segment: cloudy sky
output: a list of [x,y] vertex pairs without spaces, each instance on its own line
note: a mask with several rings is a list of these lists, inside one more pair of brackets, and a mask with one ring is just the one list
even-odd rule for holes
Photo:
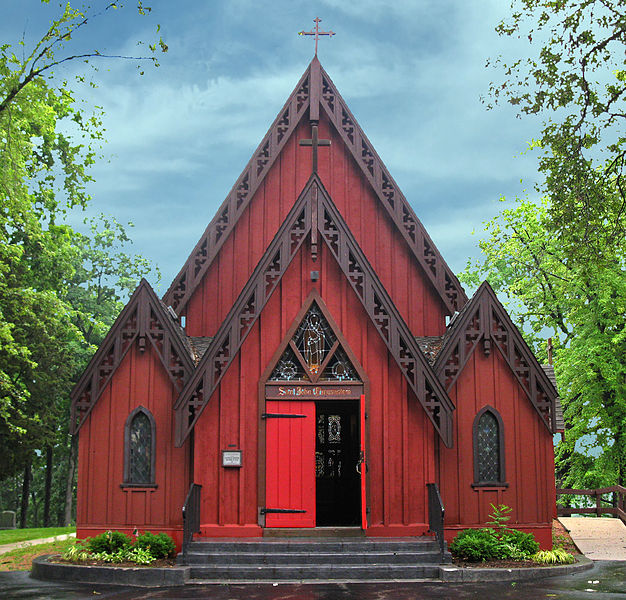
[[[509,3],[502,0],[272,0],[143,0],[153,8],[147,18],[135,16],[131,0],[126,8],[102,14],[75,36],[67,50],[96,49],[114,54],[138,54],[137,39],[150,40],[158,23],[170,51],[161,57],[159,69],[147,67],[142,77],[131,61],[99,62],[96,91],[80,90],[77,95],[104,108],[107,143],[103,159],[94,167],[90,214],[103,212],[133,223],[134,249],[159,265],[163,276],[158,290],[163,294],[218,208],[313,56],[313,40],[296,35],[299,30],[312,28],[315,15],[323,19],[321,27],[336,32],[334,38],[320,40],[319,59],[452,269],[460,272],[470,256],[478,256],[476,230],[501,209],[500,196],[512,198],[534,188],[537,158],[523,152],[538,130],[537,123],[517,118],[508,106],[488,111],[479,98],[487,93],[489,82],[503,75],[485,68],[486,59],[500,54],[513,58],[527,49],[518,41],[499,38],[493,28],[507,13]],[[60,10],[55,0],[43,8],[39,0],[0,0],[3,18],[0,24],[0,41],[13,44],[23,38],[28,50],[42,36],[51,17]],[[73,75],[83,64],[72,64],[63,75]],[[92,0],[95,11],[109,3]]]

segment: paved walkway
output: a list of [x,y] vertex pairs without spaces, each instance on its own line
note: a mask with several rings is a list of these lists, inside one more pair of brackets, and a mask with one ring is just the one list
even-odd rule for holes
[[447,583],[440,582],[347,584],[343,583],[244,585],[191,585],[159,589],[93,585],[72,582],[60,583],[34,580],[25,572],[0,572],[0,597],[4,600],[102,600],[188,600],[192,599],[213,600],[419,600],[474,600],[478,599],[519,600],[580,600],[591,598],[606,600],[626,600],[626,562],[614,561],[599,561],[594,563],[593,569],[564,576],[523,582]]
[[572,517],[560,517],[559,520],[568,530],[573,540],[584,555],[593,560],[615,560],[626,561],[626,526],[618,519],[614,518]]
[[30,540],[9,544],[4,545],[0,545],[0,555],[4,554],[13,550],[16,549],[38,544],[49,543],[51,542],[64,540],[70,538],[76,538],[75,532],[70,534],[64,534],[57,536],[53,537]]

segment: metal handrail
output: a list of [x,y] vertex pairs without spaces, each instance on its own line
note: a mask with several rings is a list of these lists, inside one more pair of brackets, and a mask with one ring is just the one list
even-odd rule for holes
[[185,558],[187,554],[188,546],[193,540],[193,534],[199,532],[200,526],[200,506],[201,490],[202,486],[198,484],[192,483],[182,509],[183,523],[183,536],[182,553]]
[[434,533],[439,545],[442,563],[444,556],[444,520],[445,510],[443,505],[438,487],[436,483],[427,483],[428,493],[429,532]]

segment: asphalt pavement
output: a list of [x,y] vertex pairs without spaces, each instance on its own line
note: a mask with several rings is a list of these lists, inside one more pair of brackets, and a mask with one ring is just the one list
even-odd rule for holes
[[94,598],[112,600],[135,600],[146,599],[179,600],[197,598],[216,600],[412,600],[430,599],[437,600],[493,599],[538,600],[587,600],[594,598],[605,600],[626,600],[626,561],[597,561],[592,569],[566,576],[543,579],[534,582],[462,584],[427,582],[419,583],[337,584],[193,585],[171,588],[151,589],[73,584],[61,584],[38,581],[30,578],[27,572],[0,572],[0,599],[5,600],[81,600]]

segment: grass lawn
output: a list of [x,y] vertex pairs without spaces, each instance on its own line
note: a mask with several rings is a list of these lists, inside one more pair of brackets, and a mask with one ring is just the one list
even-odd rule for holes
[[53,527],[51,528],[40,528],[0,530],[0,546],[7,544],[16,543],[29,540],[52,537],[64,534],[74,533],[76,529],[75,527]]
[[49,554],[62,553],[70,546],[76,542],[72,539],[59,541],[43,544],[34,545],[20,548],[8,553],[0,555],[0,571],[8,571],[31,570],[31,564],[33,559],[40,555]]

